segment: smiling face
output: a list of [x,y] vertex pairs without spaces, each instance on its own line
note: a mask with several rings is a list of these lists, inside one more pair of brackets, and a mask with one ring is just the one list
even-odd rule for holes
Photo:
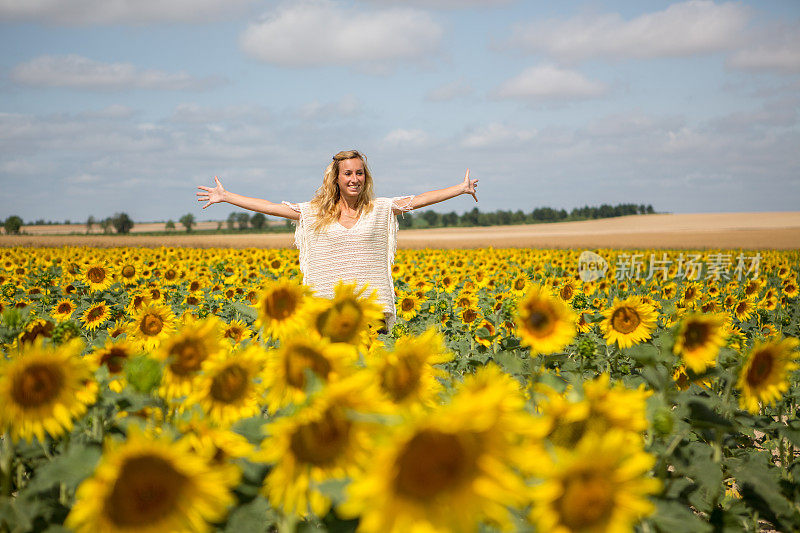
[[339,166],[339,172],[337,181],[340,193],[342,197],[356,199],[362,190],[363,190],[366,178],[364,166],[360,158],[353,158],[340,161]]

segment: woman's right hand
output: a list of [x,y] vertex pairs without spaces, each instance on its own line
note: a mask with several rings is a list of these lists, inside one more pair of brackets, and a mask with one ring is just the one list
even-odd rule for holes
[[216,186],[212,188],[211,187],[199,186],[197,187],[203,192],[197,192],[198,200],[199,202],[208,201],[202,208],[204,209],[210,205],[224,201],[225,190],[222,185],[218,177],[214,176]]

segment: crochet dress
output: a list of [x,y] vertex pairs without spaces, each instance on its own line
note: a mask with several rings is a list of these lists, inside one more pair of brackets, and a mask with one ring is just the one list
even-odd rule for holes
[[316,233],[312,230],[316,215],[315,209],[307,202],[297,204],[282,202],[301,214],[296,224],[295,243],[299,251],[299,261],[304,283],[311,288],[315,295],[326,298],[334,298],[334,288],[338,282],[357,283],[359,287],[368,284],[367,294],[377,290],[377,301],[382,307],[387,320],[387,326],[391,327],[396,318],[394,291],[391,270],[395,255],[398,224],[394,210],[402,212],[410,211],[411,196],[391,198],[376,198],[369,213],[362,214],[354,226],[348,229],[336,221]]

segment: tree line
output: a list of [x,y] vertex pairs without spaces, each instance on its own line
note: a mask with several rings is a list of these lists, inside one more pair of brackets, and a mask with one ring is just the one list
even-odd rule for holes
[[574,208],[569,212],[564,209],[556,209],[549,207],[538,207],[529,212],[505,210],[499,210],[491,212],[481,212],[477,207],[460,215],[455,212],[445,213],[439,213],[431,210],[415,213],[405,213],[397,218],[401,228],[414,228],[460,226],[462,227],[525,224],[586,220],[630,215],[649,214],[656,213],[651,205],[625,203],[614,206],[607,204]]
[[[499,210],[491,212],[481,212],[477,207],[460,215],[455,212],[441,213],[431,210],[415,213],[404,213],[398,217],[399,227],[404,228],[491,226],[496,225],[527,224],[584,220],[643,214],[655,214],[652,205],[624,203],[613,206],[606,204],[574,208],[569,212],[548,207],[538,207],[527,213],[521,210]],[[262,213],[231,212],[225,222],[218,222],[217,230],[222,231],[223,223],[228,231],[267,230],[269,219]],[[124,212],[100,220],[90,215],[86,222],[86,232],[90,233],[96,224],[105,233],[129,233],[134,226],[132,219]],[[20,216],[12,215],[5,219],[3,224],[6,234],[18,234],[24,223]],[[192,213],[186,213],[178,221],[189,233],[198,224]],[[283,226],[272,229],[272,231],[286,231],[292,227],[291,221],[287,220]],[[175,221],[169,220],[165,224],[165,231],[174,231],[176,227]],[[41,220],[34,224],[54,224]]]

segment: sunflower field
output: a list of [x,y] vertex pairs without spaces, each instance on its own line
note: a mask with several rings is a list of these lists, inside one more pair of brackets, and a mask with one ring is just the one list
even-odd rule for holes
[[289,532],[604,531],[796,531],[800,526],[799,251],[749,250],[592,250],[589,268],[581,251],[525,249],[399,250],[393,267],[398,321],[386,330],[381,309],[368,287],[340,284],[332,301],[315,298],[302,283],[295,249],[61,248],[0,248],[0,531],[156,532],[173,531]]

